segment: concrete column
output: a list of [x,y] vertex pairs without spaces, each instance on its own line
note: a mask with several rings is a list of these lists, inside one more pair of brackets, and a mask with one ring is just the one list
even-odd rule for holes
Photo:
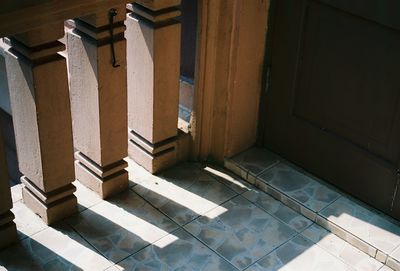
[[128,174],[126,170],[127,164],[123,159],[127,156],[127,90],[126,67],[126,41],[124,37],[125,26],[126,6],[122,5],[109,10],[108,9],[90,16],[73,20],[74,28],[67,32],[67,45],[70,82],[70,91],[73,121],[74,146],[79,151],[75,153],[75,170],[77,179],[82,183],[97,193],[101,198],[106,198],[122,191],[128,189]]
[[171,166],[177,162],[177,135],[180,65],[181,24],[176,19],[180,14],[179,7],[181,0],[139,0],[127,7],[133,12],[128,14],[126,21],[127,30],[126,35],[127,40],[128,104],[129,148],[129,156],[149,171],[153,173]]
[[64,45],[57,40],[64,35],[63,21],[33,31],[17,35],[4,40],[9,47],[6,52],[6,64],[17,149],[20,170],[24,176],[20,179],[24,185],[22,192],[24,203],[44,220],[47,224],[51,224],[72,214],[76,211],[77,201],[74,195],[75,187],[71,184],[75,180],[73,157],[72,132],[70,104],[68,89],[66,59],[57,53],[64,50]]
[[17,237],[16,232],[16,226],[13,220],[15,215],[10,211],[12,207],[12,202],[9,181],[5,156],[4,143],[2,135],[1,126],[0,124],[0,249],[4,248],[16,241]]

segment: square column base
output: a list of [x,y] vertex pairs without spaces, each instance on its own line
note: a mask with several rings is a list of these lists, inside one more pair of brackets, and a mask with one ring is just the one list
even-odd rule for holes
[[76,213],[77,211],[77,199],[74,194],[68,196],[55,201],[49,204],[47,204],[42,201],[37,197],[25,186],[22,191],[23,202],[35,213],[40,216],[45,223],[49,225],[53,224],[59,221]]
[[129,134],[128,156],[137,163],[143,167],[148,171],[153,174],[169,168],[173,166],[177,163],[177,146],[176,137],[157,144],[149,144],[149,142],[145,141],[132,131]]
[[128,165],[126,161],[122,160],[115,163],[109,166],[101,167],[96,164],[87,157],[82,154],[78,152],[74,155],[77,160],[75,162],[75,172],[77,180],[78,180],[87,187],[95,192],[103,199],[108,198],[121,192],[129,189],[128,173],[125,169]]

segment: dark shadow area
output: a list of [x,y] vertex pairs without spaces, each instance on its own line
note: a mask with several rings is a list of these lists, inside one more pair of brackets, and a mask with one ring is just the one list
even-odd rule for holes
[[112,262],[117,263],[142,249],[161,238],[166,236],[176,229],[177,225],[152,209],[151,206],[138,196],[130,191],[127,191],[118,195],[107,201],[102,202],[66,220],[69,225],[94,247],[94,251],[101,254]]
[[1,124],[0,130],[3,134],[5,149],[8,172],[10,177],[10,187],[20,183],[20,178],[22,175],[18,168],[18,161],[16,147],[14,130],[13,125],[12,118],[9,114],[4,111],[0,109],[0,126]]
[[[192,236],[180,229],[179,234],[175,235],[179,226],[164,215],[169,216],[182,225],[186,225],[202,215],[211,223],[218,223],[219,219],[228,219],[236,212],[235,208],[225,208],[220,205],[239,197],[228,186],[234,189],[234,185],[220,183],[216,178],[222,180],[220,175],[214,177],[199,164],[184,163],[162,173],[158,176],[152,176],[146,183],[142,181],[132,188],[140,195],[138,195],[131,191],[124,192],[106,201],[101,202],[65,221],[75,231],[66,233],[65,229],[56,227],[48,228],[52,231],[64,234],[76,241],[78,246],[84,246],[96,254],[102,255],[114,263],[118,263],[123,260],[138,252],[142,257],[132,257],[144,263],[150,261],[166,262],[171,261],[172,265],[185,261],[196,270],[200,269],[203,265],[196,257],[202,257],[207,260],[207,264],[216,270],[236,270],[226,261],[234,261],[231,257],[225,253],[211,247],[220,258],[207,249],[210,244]],[[150,260],[142,250],[151,244],[155,245],[145,250],[155,252],[157,256]],[[60,259],[64,253],[54,260],[54,264],[70,264]],[[153,191],[158,186],[171,188],[165,195],[162,190]],[[210,217],[207,213],[214,209],[219,209],[216,215]],[[163,258],[158,255],[172,255],[176,254],[176,259],[172,261],[172,256]],[[191,247],[190,251],[178,252],[182,247]],[[239,188],[245,190],[247,189],[244,182]],[[247,205],[252,205],[244,199],[240,199]],[[56,258],[57,251],[50,253]],[[6,268],[11,263],[5,262]],[[40,233],[33,236],[35,240]],[[49,239],[55,238],[48,234]],[[74,238],[75,234],[80,235]],[[184,258],[182,253],[186,253]]]
[[[244,269],[259,261],[262,268],[274,268],[268,265],[275,261],[261,259],[279,258],[285,265],[297,261],[298,257],[318,252],[324,255],[321,259],[334,258],[315,246],[318,241],[331,233],[323,231],[311,241],[301,236],[299,232],[287,235],[281,226],[275,229],[264,217],[252,218],[249,213],[261,213],[251,207],[252,203],[279,221],[283,222],[276,213],[272,212],[277,201],[271,200],[269,206],[262,199],[253,201],[239,195],[252,191],[261,195],[266,194],[240,178],[216,164],[208,163],[203,164],[183,163],[156,176],[151,176],[147,179],[142,179],[129,191],[122,193],[91,207],[65,221],[71,228],[65,226],[56,226],[47,229],[51,234],[47,235],[51,242],[60,242],[53,236],[66,236],[74,241],[77,253],[82,250],[99,256],[103,256],[116,264],[124,261],[120,266],[129,268],[133,266],[175,266],[191,266],[192,270],[199,270],[205,265],[214,270],[235,270],[232,265]],[[39,232],[32,237],[28,237],[20,243],[0,252],[0,264],[11,270],[67,270],[82,270],[83,263],[75,262],[77,258],[63,258],[64,251],[50,249],[42,244]],[[266,243],[270,240],[271,247],[258,250],[252,260],[238,261],[235,257],[258,243],[245,245],[245,239],[241,241],[243,231],[250,230],[255,237]],[[230,251],[231,243],[224,243],[215,247],[213,239],[217,240],[226,233],[231,234],[232,229],[235,233],[229,240],[238,238],[240,246]],[[201,234],[194,233],[190,225],[196,219],[211,226]],[[271,235],[263,236],[264,230],[271,226]],[[235,227],[246,223],[245,229],[237,230]],[[207,247],[211,248],[221,259],[209,251]],[[277,242],[275,238],[282,238],[283,242]],[[184,226],[185,230],[179,228],[178,224]],[[270,270],[279,270],[283,265],[276,268]],[[209,217],[210,210],[215,215]],[[237,220],[230,226],[232,219]],[[233,202],[239,205],[228,205]],[[287,230],[288,226],[282,226]],[[17,259],[28,259],[23,261]],[[176,221],[171,221],[168,217]]]
[[[373,269],[373,265],[370,260],[370,256],[365,253],[364,256],[350,249],[345,249],[345,251],[350,251],[355,254],[349,256],[342,252],[345,246],[351,247],[352,245],[348,243],[311,220],[309,225],[305,225],[300,229],[296,228],[297,234],[258,260],[257,263],[245,270],[253,271],[270,270],[278,270],[285,268],[302,271],[309,270],[314,270],[315,266],[319,265],[323,266],[324,262],[330,264],[329,268],[335,267],[331,270],[345,270],[347,265],[353,268],[365,268],[368,264],[372,270],[379,270],[381,264],[376,261],[374,262],[379,268]],[[239,193],[242,191],[242,195],[247,195],[249,190],[254,195],[246,198],[255,205],[279,220],[294,228],[299,221],[294,220],[288,221],[288,214],[295,212],[299,215],[305,217],[299,211],[284,203],[249,183],[241,180],[238,176],[215,163],[204,163],[203,166],[205,170],[219,180],[227,184]],[[285,206],[278,209],[277,204]],[[279,230],[275,234],[280,235]],[[292,212],[287,212],[288,208]],[[353,257],[352,261],[348,260]],[[336,249],[341,247],[341,250]]]
[[183,0],[181,3],[181,16],[180,18],[182,27],[181,30],[181,55],[180,72],[181,78],[179,100],[179,118],[190,124],[193,108],[194,94],[195,88],[194,84],[195,80],[196,60],[196,53],[198,37],[198,7],[199,5],[197,0]]
[[185,77],[188,81],[193,83],[195,73],[195,63],[196,53],[197,33],[198,11],[198,4],[197,0],[183,0],[181,4],[181,13],[182,11],[181,20],[182,26],[181,49],[181,76]]
[[[83,269],[77,266],[35,240],[19,232],[19,234],[24,240],[0,251],[0,267],[3,266],[9,271],[25,271],[48,270],[74,270],[78,271]],[[74,234],[70,234],[69,237],[74,238]]]
[[[241,270],[243,270],[281,246],[294,246],[291,242],[300,233],[291,228],[292,233],[288,232],[289,226],[279,216],[279,210],[273,210],[278,202],[274,199],[270,199],[273,206],[262,206],[258,201],[253,202],[242,196],[245,192],[252,191],[262,194],[266,194],[230,172],[213,163],[196,164],[192,163],[183,163],[158,175],[158,181],[150,180],[146,183],[142,181],[131,189],[136,192],[164,214],[173,219],[204,244],[210,248],[225,260]],[[253,208],[253,204],[273,217],[275,222],[271,223],[269,216],[253,218],[254,213],[261,214]],[[245,245],[244,235],[248,238],[261,238],[258,242]],[[248,249],[253,250],[250,254],[252,259],[240,255]],[[296,246],[293,253],[289,255],[293,259],[301,255],[301,251],[297,254]],[[194,233],[195,228],[202,224],[206,225],[200,232]],[[226,239],[230,241],[214,245],[225,238],[225,233],[232,237]],[[273,233],[268,236],[262,234],[266,232],[265,227],[269,227]],[[230,192],[236,192],[225,198],[221,198],[222,194]],[[316,244],[308,240],[306,243],[310,248]],[[129,260],[138,265],[139,257],[134,256],[135,260]],[[208,210],[201,209],[201,205],[208,205]],[[173,186],[175,194],[168,193]],[[169,246],[173,247],[175,243],[173,241]],[[220,270],[231,270],[226,267]],[[189,201],[184,202],[183,197]],[[193,205],[187,204],[192,201]],[[317,237],[322,239],[323,235]],[[234,228],[229,228],[234,224]]]

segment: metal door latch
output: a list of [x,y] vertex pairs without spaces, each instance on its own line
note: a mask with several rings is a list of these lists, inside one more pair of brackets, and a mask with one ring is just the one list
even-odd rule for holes
[[113,8],[109,10],[109,23],[110,41],[112,57],[112,66],[115,68],[120,66],[117,62],[115,53],[114,42],[114,30],[113,32],[114,25],[113,27],[114,22],[114,18],[117,14],[117,10]]

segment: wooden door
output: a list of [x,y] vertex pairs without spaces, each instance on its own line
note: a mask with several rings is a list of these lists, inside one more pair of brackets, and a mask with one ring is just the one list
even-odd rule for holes
[[397,194],[400,148],[400,0],[276,0],[274,9],[273,30],[269,88],[266,99],[264,144],[273,150],[349,193],[400,220],[400,190]]

